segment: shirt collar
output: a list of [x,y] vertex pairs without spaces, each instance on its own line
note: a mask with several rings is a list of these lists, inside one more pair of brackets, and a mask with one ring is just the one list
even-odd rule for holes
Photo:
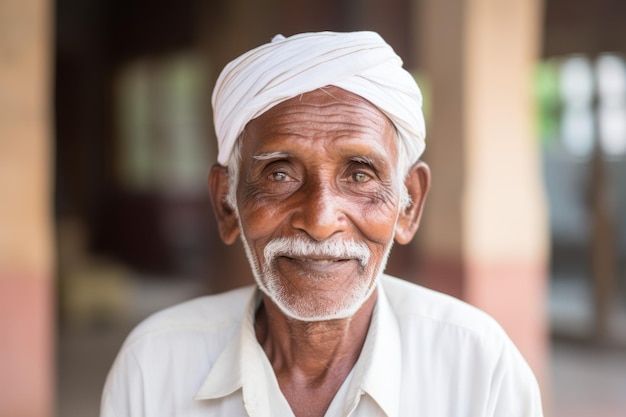
[[[383,275],[379,281],[377,300],[367,337],[360,356],[355,366],[352,384],[373,399],[388,417],[395,417],[399,415],[399,405],[401,370],[401,347],[399,326],[383,288],[382,281],[386,280]],[[347,398],[351,398],[350,393]]]
[[287,401],[281,392],[272,367],[265,353],[257,340],[254,325],[255,314],[261,302],[261,293],[257,288],[249,302],[240,327],[239,336],[234,338],[225,348],[214,364],[200,389],[193,398],[197,400],[203,400],[218,399],[234,393],[240,389],[244,405],[249,415],[268,417],[275,415],[294,416]]
[[[382,285],[383,277],[379,280],[377,300],[368,332],[361,354],[355,365],[347,394],[344,415],[348,415],[358,404],[360,395],[364,393],[370,396],[388,417],[398,417],[401,373],[401,352],[399,327]],[[269,363],[256,339],[254,328],[255,313],[261,301],[260,291],[256,290],[251,298],[244,316],[238,337],[233,338],[220,355],[194,398],[198,400],[215,399],[229,395],[243,387],[243,381],[250,387],[267,386],[268,380],[254,382],[259,378],[266,378],[267,367]],[[255,403],[262,408],[269,407],[267,396],[260,393],[255,388],[243,393],[246,404]],[[259,353],[263,353],[262,357],[259,361]],[[274,378],[269,384],[276,383]]]
[[194,397],[195,400],[217,399],[228,395],[243,387],[242,368],[242,358],[249,353],[250,348],[250,338],[255,336],[253,323],[256,310],[260,304],[261,298],[258,288],[253,294],[249,301],[239,330],[238,337],[234,337],[226,346],[215,362],[201,387]]

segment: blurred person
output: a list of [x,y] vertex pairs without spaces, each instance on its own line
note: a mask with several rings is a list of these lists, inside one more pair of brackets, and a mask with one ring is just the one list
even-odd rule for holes
[[385,265],[393,243],[408,244],[417,231],[430,181],[429,167],[419,159],[426,144],[420,89],[390,46],[375,32],[339,33],[323,32],[274,37],[272,42],[251,50],[228,64],[219,77],[213,93],[214,120],[219,146],[218,162],[210,171],[209,186],[221,238],[228,245],[241,238],[257,285],[189,301],[160,312],[147,319],[128,336],[107,378],[101,405],[101,416],[340,416],[517,417],[542,416],[540,394],[534,375],[510,339],[491,317],[464,302],[384,274]]

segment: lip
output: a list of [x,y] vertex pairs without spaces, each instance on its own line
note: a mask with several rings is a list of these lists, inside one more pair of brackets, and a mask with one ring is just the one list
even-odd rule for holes
[[341,262],[346,262],[352,259],[340,258],[327,258],[305,257],[284,257],[285,259],[290,260],[296,262],[301,262],[317,264],[327,264]]
[[291,257],[281,256],[277,258],[279,270],[285,268],[285,272],[290,273],[305,273],[309,275],[316,272],[320,273],[329,274],[335,273],[343,275],[354,270],[360,264],[358,260],[351,258],[328,258],[306,257]]

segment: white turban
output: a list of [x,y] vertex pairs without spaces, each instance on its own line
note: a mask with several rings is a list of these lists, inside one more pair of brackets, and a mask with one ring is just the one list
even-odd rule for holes
[[218,143],[218,162],[226,166],[235,143],[249,121],[259,116],[274,106],[293,97],[326,86],[333,85],[360,96],[374,105],[390,119],[397,130],[399,139],[404,142],[410,163],[417,161],[425,147],[425,126],[422,111],[422,98],[419,88],[411,74],[402,68],[402,60],[378,34],[373,32],[358,32],[348,33],[321,32],[299,34],[286,38],[278,34],[271,42],[256,48],[235,59],[226,66],[218,78],[212,97],[214,120]]

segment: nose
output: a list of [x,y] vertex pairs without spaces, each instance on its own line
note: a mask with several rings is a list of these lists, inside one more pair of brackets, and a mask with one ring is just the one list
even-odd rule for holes
[[338,192],[332,188],[329,184],[322,182],[317,183],[303,189],[296,208],[292,216],[291,221],[293,227],[306,233],[313,239],[317,241],[322,241],[338,233],[345,231],[347,224],[347,219],[343,208],[342,199]]

